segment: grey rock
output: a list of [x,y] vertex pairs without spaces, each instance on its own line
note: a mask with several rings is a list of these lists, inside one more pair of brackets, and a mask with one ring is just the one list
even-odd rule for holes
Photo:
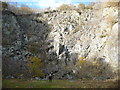
[[[76,67],[76,64],[79,62],[80,58],[85,58],[86,61],[94,62],[94,59],[97,59],[99,63],[100,61],[101,67],[109,65],[110,66],[108,66],[111,71],[111,72],[106,70],[103,74],[107,76],[111,76],[112,77],[111,73],[117,71],[118,54],[117,49],[118,51],[117,39],[118,41],[118,30],[117,26],[118,26],[117,12],[118,12],[116,8],[102,8],[104,9],[98,8],[96,4],[93,9],[85,9],[80,15],[77,11],[73,10],[68,11],[67,10],[65,14],[64,11],[50,12],[44,12],[43,14],[17,15],[16,15],[10,11],[4,11],[2,16],[3,26],[2,31],[3,29],[3,46],[2,48],[4,64],[3,62],[3,68],[13,67],[17,67],[18,68],[15,64],[12,66],[9,64],[11,62],[8,60],[14,60],[14,64],[18,60],[22,64],[27,62],[27,56],[38,56],[44,64],[44,67],[42,67],[42,70],[46,73],[57,71],[55,74],[54,78],[62,78],[62,74],[65,77],[63,78],[72,79],[76,77],[78,78],[85,76],[79,75],[78,77],[75,74],[83,73],[81,69]],[[91,77],[89,78],[96,77],[92,74],[90,75],[87,73],[92,71],[92,66],[86,65],[86,78]],[[9,75],[11,73],[8,71],[2,73],[5,75]],[[66,74],[69,70],[72,74]],[[107,19],[109,16],[109,19],[113,19],[113,21],[111,21]],[[12,73],[16,73],[15,69]],[[23,70],[19,73],[24,72],[24,68]],[[9,61],[9,63],[5,63],[8,61]],[[20,67],[19,67],[20,70],[22,68]]]

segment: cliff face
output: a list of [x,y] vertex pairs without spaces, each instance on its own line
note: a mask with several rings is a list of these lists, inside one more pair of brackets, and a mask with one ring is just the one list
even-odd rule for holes
[[113,78],[116,74],[116,70],[118,70],[118,8],[116,7],[102,8],[96,8],[95,5],[93,9],[88,9],[82,10],[79,12],[75,11],[77,10],[61,11],[53,11],[45,12],[38,14],[21,15],[17,15],[13,13],[10,11],[3,11],[2,19],[3,23],[2,33],[3,35],[3,75],[7,76],[11,75],[15,76],[22,73],[24,73],[28,70],[26,68],[27,56],[37,56],[41,59],[44,64],[43,68],[42,69],[46,75],[51,72],[55,73],[54,74],[54,78],[66,78],[70,79],[75,78],[93,78],[100,79]]

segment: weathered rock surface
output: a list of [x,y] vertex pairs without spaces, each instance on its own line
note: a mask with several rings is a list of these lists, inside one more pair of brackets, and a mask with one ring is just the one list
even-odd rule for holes
[[[70,79],[75,78],[95,78],[99,79],[104,78],[104,79],[108,78],[112,78],[116,74],[116,70],[118,70],[118,12],[117,8],[111,7],[109,8],[89,9],[85,9],[85,10],[78,13],[78,12],[74,10],[66,11],[53,11],[45,13],[24,15],[16,15],[10,11],[3,11],[2,19],[3,23],[3,29],[2,27],[3,35],[3,51],[2,49],[3,55],[3,75],[7,76],[10,75],[16,76],[16,74],[18,74],[25,73],[27,70],[25,66],[25,64],[27,61],[27,56],[36,55],[41,59],[45,66],[41,69],[47,74],[53,71],[54,75],[54,78],[66,78]],[[84,58],[85,62],[90,62],[92,63],[97,62],[98,66],[96,66],[100,71],[100,68],[102,72],[97,72],[96,70],[94,73],[95,67],[91,64],[86,64],[86,66],[81,69],[82,65],[80,63],[80,67],[75,67],[78,62],[83,60],[79,58]],[[90,72],[92,72],[91,75],[90,74],[89,76]]]

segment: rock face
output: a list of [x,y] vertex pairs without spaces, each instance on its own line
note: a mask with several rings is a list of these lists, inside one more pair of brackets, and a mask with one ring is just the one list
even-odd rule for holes
[[13,13],[10,11],[3,11],[2,19],[3,23],[2,33],[3,35],[3,50],[2,48],[3,56],[3,75],[5,76],[12,75],[17,77],[23,73],[27,76],[27,67],[26,69],[27,56],[37,56],[41,59],[44,64],[44,68],[43,66],[42,69],[45,74],[54,73],[54,78],[68,78],[66,79],[83,78],[102,79],[113,78],[116,74],[117,69],[118,71],[118,11],[116,7],[102,8],[97,8],[96,10],[95,6],[93,9],[88,9],[82,10],[78,12],[74,10],[64,11],[57,11],[44,12],[39,14],[17,15]]

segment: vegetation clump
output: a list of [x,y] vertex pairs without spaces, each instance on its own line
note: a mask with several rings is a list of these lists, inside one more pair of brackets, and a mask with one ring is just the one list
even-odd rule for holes
[[89,9],[93,9],[93,5],[91,4],[88,5],[84,8]]
[[13,5],[12,5],[7,2],[3,2],[5,1],[1,2],[0,0],[0,7],[1,5],[0,10],[9,10],[16,14],[30,14],[35,13],[35,10],[34,9],[27,6],[28,5],[23,4],[19,7],[18,8],[17,3],[14,3],[12,2]]
[[108,36],[108,34],[103,34],[105,35],[101,35],[100,38],[103,38]]
[[70,6],[66,4],[62,4],[59,8],[58,6],[58,10],[61,11],[71,10],[71,7]]
[[40,49],[41,48],[45,45],[44,44],[43,42],[37,42],[39,43],[33,42],[35,43],[29,43],[29,45],[27,45],[28,51],[29,51],[34,54],[35,54],[39,53]]
[[87,79],[100,78],[107,79],[105,78],[109,78],[114,75],[113,74],[109,69],[110,67],[107,63],[103,62],[102,62],[99,60],[103,58],[98,59],[100,58],[96,59],[92,60],[93,61],[88,61],[85,57],[81,57],[79,61],[78,61],[74,67],[74,70],[76,70],[76,73],[74,73],[75,76],[79,78],[80,78],[84,79],[83,78]]
[[41,68],[43,64],[42,63],[40,59],[36,56],[32,57],[29,57],[28,60],[28,64],[27,65],[31,76],[34,77],[43,77],[44,75],[43,71],[41,69],[40,71],[40,66]]
[[85,57],[81,57],[80,59],[76,64],[76,66],[85,64],[86,62]]
[[84,10],[85,9],[85,5],[81,3],[79,5],[78,3],[78,8],[79,12],[80,10]]
[[0,10],[4,10],[8,8],[8,3],[6,2],[1,2],[0,0]]
[[120,4],[119,0],[106,0],[103,4],[104,9],[105,8],[110,7],[119,7],[119,3]]

